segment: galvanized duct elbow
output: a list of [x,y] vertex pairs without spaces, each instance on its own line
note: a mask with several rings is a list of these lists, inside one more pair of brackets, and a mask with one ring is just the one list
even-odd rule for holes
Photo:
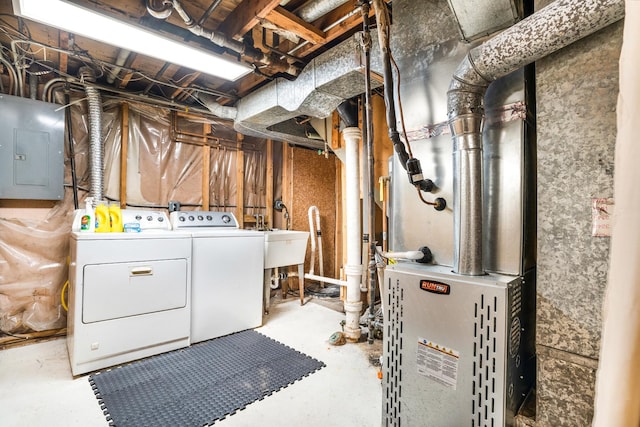
[[[104,183],[103,172],[104,157],[102,139],[102,105],[100,93],[97,89],[87,84],[85,91],[87,97],[89,117],[89,151],[90,159],[89,163],[90,173],[90,195],[96,202],[104,199]],[[79,77],[85,82],[95,82],[95,76],[92,70],[87,67],[82,67],[79,71]]]
[[491,82],[556,51],[621,19],[624,15],[624,0],[558,0],[470,51],[454,74],[448,92],[448,113],[454,152],[454,272],[466,275],[484,275],[482,251],[482,136],[483,100],[487,88]]
[[224,106],[215,101],[215,100],[212,96],[207,94],[202,93],[198,95],[198,99],[203,103],[203,105],[217,117],[230,120],[235,120],[237,113],[237,108],[234,107]]
[[[331,115],[341,103],[363,93],[365,89],[364,68],[358,56],[362,49],[356,39],[352,37],[312,60],[302,71],[295,81],[279,78],[269,83],[241,99],[237,105],[237,116],[234,124],[235,130],[243,134],[301,145],[316,149],[324,149],[324,141],[313,139],[303,133],[301,128],[296,122],[296,117],[305,116],[322,119]],[[380,74],[382,68],[379,49],[374,44],[371,51],[371,70]],[[372,87],[377,87],[381,84],[372,79]]]

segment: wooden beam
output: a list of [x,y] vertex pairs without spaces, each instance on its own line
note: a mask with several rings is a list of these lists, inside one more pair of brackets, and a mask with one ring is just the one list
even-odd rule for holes
[[273,162],[273,141],[270,139],[266,139],[266,178],[265,201],[266,206],[265,213],[270,222],[269,224],[270,228],[274,228],[273,221],[274,213],[273,209],[274,199],[274,191]]
[[[124,67],[129,68],[135,68],[134,65],[135,62],[138,58],[138,54],[134,52],[131,52],[127,58],[125,62]],[[120,88],[126,88],[131,79],[134,75],[135,74],[129,71],[124,76],[120,82],[119,85]]]
[[[233,82],[223,85],[221,89],[224,92],[228,92],[233,89],[236,89],[238,96],[242,97],[245,96],[257,87],[264,83],[267,79],[263,76],[253,73],[240,80],[237,85],[234,86]],[[229,102],[233,102],[235,100],[229,100]],[[223,104],[225,102],[220,102]]]
[[242,148],[242,144],[244,140],[244,135],[237,133],[236,180],[236,217],[239,223],[239,228],[244,228],[244,172],[245,168],[244,163],[244,152]]
[[[334,239],[335,244],[334,259],[334,268],[333,277],[343,279],[340,274],[341,267],[346,264],[346,259],[344,259],[344,254],[346,246],[346,233],[343,232],[346,230],[346,221],[344,213],[344,209],[346,205],[345,194],[342,183],[343,183],[344,168],[342,162],[336,160],[335,202],[335,209],[336,223]],[[340,138],[339,132],[336,138]]]
[[[59,68],[62,74],[66,74],[68,70],[68,57],[65,53],[59,52],[58,55]],[[58,45],[63,49],[70,49],[69,42],[69,33],[64,31],[59,31],[59,38]]]
[[224,21],[216,31],[223,33],[229,37],[235,39],[239,39],[247,33],[271,12],[275,8],[276,8],[282,0],[243,0]]
[[[292,175],[293,169],[292,163],[293,155],[293,149],[286,143],[282,145],[282,168],[281,195],[284,205],[291,209],[289,212],[289,220],[292,221],[292,195],[293,179]],[[283,214],[281,228],[286,229],[286,220]]]
[[308,23],[292,13],[280,6],[268,13],[265,19],[281,28],[285,29],[292,32],[303,39],[315,44],[323,44],[326,40],[325,38],[326,34],[316,27]]
[[[206,136],[202,139],[204,144],[201,149],[202,151],[202,159],[203,163],[202,172],[202,209],[206,211],[210,210],[210,149],[206,142],[208,142]],[[203,131],[204,135],[208,135],[211,131],[211,123],[203,123]]]
[[[325,32],[325,43],[328,43],[350,31],[362,25],[362,13],[357,13],[338,24],[334,26]],[[353,1],[346,3],[323,17],[320,21],[316,21],[315,24],[321,28],[327,28],[323,25],[320,25],[319,22],[326,22],[330,25],[335,22],[337,22],[349,13],[354,10],[355,5],[355,1]],[[321,44],[311,44],[294,52],[293,55],[300,58],[303,58],[321,48]],[[375,12],[372,7],[369,14],[370,18],[375,16]]]
[[3,350],[32,344],[67,335],[67,328],[63,328],[59,329],[53,329],[22,334],[15,334],[18,336],[4,336],[0,338],[0,350]]
[[331,118],[331,146],[332,150],[336,150],[342,148],[340,136],[340,118],[338,112],[334,111]]
[[120,205],[121,209],[126,209],[127,181],[127,167],[129,126],[129,112],[128,103],[122,103],[122,112],[121,110],[122,118],[121,140],[120,161]]

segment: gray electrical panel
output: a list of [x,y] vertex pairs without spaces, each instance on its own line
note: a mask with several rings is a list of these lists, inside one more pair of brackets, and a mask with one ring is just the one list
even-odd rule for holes
[[61,200],[64,195],[64,132],[65,128],[64,109],[56,104],[1,94],[0,99],[0,198],[7,199]]

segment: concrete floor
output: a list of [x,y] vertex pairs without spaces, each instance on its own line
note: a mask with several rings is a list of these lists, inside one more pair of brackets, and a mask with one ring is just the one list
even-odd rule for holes
[[[224,427],[293,426],[379,427],[381,422],[381,383],[377,376],[378,368],[371,363],[380,354],[381,344],[378,340],[370,347],[366,342],[335,347],[328,344],[328,339],[333,332],[340,330],[340,322],[345,315],[312,301],[300,306],[296,298],[272,305],[263,327],[258,331],[291,347],[324,362],[326,367],[262,400],[251,404],[234,415],[215,423]],[[58,339],[0,351],[0,426],[5,427],[58,427],[77,427],[109,426],[88,383],[86,375],[73,378],[70,371],[65,339]]]

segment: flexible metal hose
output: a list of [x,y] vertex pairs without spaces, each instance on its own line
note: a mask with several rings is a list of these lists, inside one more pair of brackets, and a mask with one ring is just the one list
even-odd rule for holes
[[[84,88],[87,96],[89,119],[89,144],[90,160],[89,164],[90,170],[90,195],[95,203],[104,199],[104,182],[103,178],[104,158],[102,139],[102,105],[100,93],[96,88],[88,85]],[[79,73],[82,80],[91,82],[95,80],[95,76],[92,71],[86,67],[82,67]]]

